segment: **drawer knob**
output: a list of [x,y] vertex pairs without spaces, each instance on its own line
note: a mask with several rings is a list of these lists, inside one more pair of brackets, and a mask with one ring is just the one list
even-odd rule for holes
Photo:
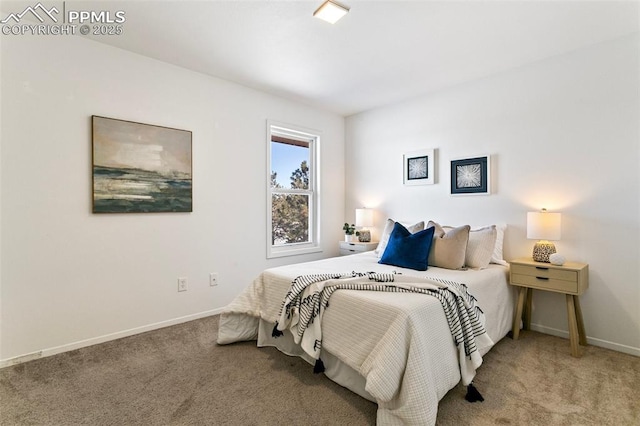
[[545,271],[549,269],[549,268],[544,267],[540,267],[536,266],[536,269],[541,270],[545,270]]
[[536,279],[541,280],[549,280],[549,278],[547,277],[540,277],[536,276]]

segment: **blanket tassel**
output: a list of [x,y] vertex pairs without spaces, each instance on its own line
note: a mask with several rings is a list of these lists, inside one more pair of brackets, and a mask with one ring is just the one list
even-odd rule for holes
[[283,332],[277,329],[278,325],[277,321],[272,331],[272,337],[276,338],[282,336],[283,334]]
[[313,372],[316,374],[322,373],[326,370],[325,369],[324,365],[321,359],[317,359],[315,363]]
[[470,383],[467,388],[467,395],[466,393],[465,399],[469,402],[475,402],[479,401],[483,403],[484,399],[477,389],[474,387],[472,383]]

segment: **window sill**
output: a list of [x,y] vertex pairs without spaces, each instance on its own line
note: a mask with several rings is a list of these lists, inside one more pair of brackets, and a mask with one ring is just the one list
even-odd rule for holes
[[322,247],[314,245],[312,246],[306,245],[304,246],[287,246],[269,247],[267,250],[267,259],[276,258],[290,256],[302,255],[306,254],[322,252]]

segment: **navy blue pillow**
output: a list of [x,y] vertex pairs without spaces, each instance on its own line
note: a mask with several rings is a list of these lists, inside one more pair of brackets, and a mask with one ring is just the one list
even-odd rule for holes
[[435,227],[431,227],[425,230],[413,234],[397,221],[390,236],[388,244],[379,262],[380,263],[422,271],[427,269],[428,265],[427,262],[433,239]]

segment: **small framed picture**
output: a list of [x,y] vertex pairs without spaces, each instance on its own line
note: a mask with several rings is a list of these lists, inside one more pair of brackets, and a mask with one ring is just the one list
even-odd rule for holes
[[410,152],[404,154],[403,159],[403,181],[405,185],[418,185],[435,184],[434,149],[423,150]]
[[469,158],[455,159],[451,161],[451,191],[451,195],[486,195],[490,194],[490,155]]

